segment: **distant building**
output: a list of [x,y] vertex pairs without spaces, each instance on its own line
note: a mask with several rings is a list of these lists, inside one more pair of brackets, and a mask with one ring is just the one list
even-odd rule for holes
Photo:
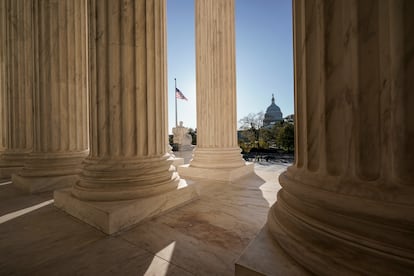
[[294,121],[294,114],[293,114],[286,116],[284,119],[284,121],[288,123],[292,123],[293,125]]
[[270,127],[274,125],[278,122],[284,121],[283,120],[283,115],[280,109],[275,103],[274,95],[272,94],[272,101],[270,106],[268,107],[264,116],[263,125],[263,127]]

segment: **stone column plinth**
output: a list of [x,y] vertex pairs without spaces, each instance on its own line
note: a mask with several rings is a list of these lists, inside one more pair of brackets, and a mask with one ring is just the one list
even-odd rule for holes
[[272,236],[288,255],[302,266],[316,275],[411,275],[414,268],[414,143],[414,116],[410,113],[414,103],[414,39],[414,1],[324,1],[294,0],[296,123],[296,162],[279,178],[282,188],[279,192],[276,204],[271,208],[268,218],[268,228]]
[[102,0],[93,0],[89,2],[89,46],[90,109],[90,153],[84,162],[80,180],[72,189],[55,192],[55,202],[56,206],[107,233],[111,234],[151,216],[158,214],[195,198],[195,190],[182,182],[173,170],[167,149],[167,137],[166,42],[166,9],[164,0],[140,0],[134,1]]
[[29,192],[38,192],[46,190],[53,190],[60,187],[69,186],[77,180],[81,162],[86,157],[88,150],[87,125],[87,52],[86,0],[64,0],[60,1],[47,0],[33,2],[31,11],[33,17],[34,27],[29,31],[33,32],[33,41],[32,39],[34,62],[32,67],[25,70],[34,70],[33,99],[33,151],[28,156],[23,169],[12,178],[13,184]]
[[32,29],[33,19],[32,13],[33,5],[33,1],[29,0],[6,0],[0,2],[0,140],[0,180],[11,179],[12,174],[17,172],[23,167],[25,158],[32,149],[33,142],[32,113],[32,93],[34,86]]
[[236,86],[235,53],[234,0],[196,0],[195,4],[196,36],[196,78],[197,100],[197,146],[194,151],[193,158],[189,165],[185,167],[179,167],[178,171],[182,177],[199,178],[206,178],[220,180],[231,180],[253,172],[253,164],[246,165],[246,163],[240,154],[241,150],[237,142]]

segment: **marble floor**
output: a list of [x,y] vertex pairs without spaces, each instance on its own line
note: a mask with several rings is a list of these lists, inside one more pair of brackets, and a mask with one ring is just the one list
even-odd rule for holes
[[109,236],[79,221],[54,207],[52,192],[35,195],[26,195],[18,191],[10,183],[0,184],[0,275],[234,275],[235,262],[252,239],[258,234],[265,223],[268,209],[276,201],[276,193],[280,188],[277,178],[280,173],[285,170],[288,164],[262,162],[255,165],[256,175],[233,183],[203,182],[195,183],[200,186],[201,195],[199,199],[187,205],[142,223],[115,235]]

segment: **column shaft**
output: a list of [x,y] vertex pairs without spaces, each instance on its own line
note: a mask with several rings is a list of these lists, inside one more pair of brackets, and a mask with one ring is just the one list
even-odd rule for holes
[[33,18],[32,13],[33,5],[33,1],[25,0],[6,0],[1,3],[0,41],[1,45],[0,54],[1,62],[0,83],[0,96],[1,112],[0,116],[1,126],[1,141],[0,143],[3,148],[0,154],[0,179],[9,178],[23,167],[25,158],[32,149],[33,144],[32,111],[32,95],[34,86],[33,59]]
[[409,114],[409,107],[414,105],[413,84],[414,64],[413,20],[414,4],[410,1],[360,1],[294,0],[296,144],[296,161],[280,178],[282,189],[278,194],[278,200],[269,213],[268,223],[270,231],[282,247],[298,262],[317,275],[350,274],[409,274],[414,266],[414,194],[413,183],[414,145],[408,142],[414,139],[414,117]]
[[[7,44],[5,44],[7,32],[7,15],[6,8],[7,10],[6,1],[2,1],[0,4],[0,64],[0,155],[2,154],[5,148],[5,143],[6,135],[5,128],[6,130],[5,114],[7,105],[5,103],[5,93],[7,85],[6,84],[6,71],[7,66],[6,64],[7,52],[6,50]],[[0,178],[1,179],[5,178],[2,175]]]
[[195,1],[196,19],[196,44],[197,114],[198,112],[197,120],[198,136],[197,143],[200,148],[222,147],[231,148],[237,147],[236,124],[236,83],[235,60],[235,52],[234,1],[230,0],[223,0],[217,1],[209,0]]
[[[235,54],[235,35],[234,0],[201,0],[195,1],[196,39],[196,72],[197,104],[197,145],[192,159],[188,168],[178,168],[180,175],[191,177],[201,177],[213,178],[218,169],[230,171],[235,169],[244,168],[246,164],[242,158],[237,141],[236,87]],[[254,170],[250,168],[245,173],[250,173]],[[204,170],[213,170],[203,172],[199,169]],[[230,179],[226,175],[224,180]]]
[[59,186],[66,186],[76,179],[79,172],[81,162],[87,154],[88,149],[87,126],[87,45],[86,10],[86,0],[66,0],[60,1],[48,0],[46,1],[34,1],[33,8],[33,19],[35,23],[33,31],[35,85],[33,92],[33,101],[34,141],[33,150],[19,175],[13,178],[15,184],[31,191],[46,189],[53,189]]
[[73,194],[80,199],[89,200],[118,200],[138,198],[176,189],[179,179],[170,169],[171,162],[167,153],[166,68],[165,1],[156,0],[123,1],[106,0],[108,1],[90,1],[90,27],[89,31],[90,53],[91,123],[90,135],[91,143],[91,151],[84,164],[81,180],[73,189]]

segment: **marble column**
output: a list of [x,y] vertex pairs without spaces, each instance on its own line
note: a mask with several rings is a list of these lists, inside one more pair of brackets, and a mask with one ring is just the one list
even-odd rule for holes
[[[6,81],[6,64],[7,54],[5,40],[6,42],[7,30],[7,20],[6,16],[7,16],[6,8],[7,10],[6,1],[2,1],[0,4],[0,41],[1,45],[0,50],[0,155],[4,151],[5,147],[5,141],[6,137],[5,128],[6,128],[5,123],[5,117],[4,115],[6,111],[5,96],[6,86],[7,88]],[[4,179],[1,176],[0,179]]]
[[[5,114],[7,109],[6,100],[6,87],[7,89],[6,81],[7,73],[6,68],[7,53],[6,49],[7,45],[6,43],[7,31],[7,22],[6,1],[2,1],[0,4],[0,66],[0,159],[5,149],[6,139],[6,125]],[[0,169],[0,181],[6,180],[12,176],[7,174],[9,173],[4,173],[2,169]]]
[[209,178],[219,180],[231,180],[253,172],[253,164],[246,165],[241,155],[237,140],[236,87],[235,48],[235,33],[234,0],[196,0],[195,4],[196,36],[196,78],[197,100],[197,146],[194,151],[193,158],[188,167],[179,167],[178,172],[184,177]]
[[280,176],[281,189],[276,203],[269,212],[268,227],[273,237],[288,254],[309,271],[318,275],[411,275],[414,268],[414,149],[414,116],[410,113],[414,103],[414,16],[414,2],[409,0],[334,1],[320,0],[295,0],[294,4],[296,121],[296,163]]
[[84,162],[80,180],[72,189],[55,192],[55,204],[60,208],[109,234],[116,232],[143,219],[184,203],[196,197],[195,190],[184,186],[171,166],[172,162],[167,151],[167,91],[166,68],[166,9],[164,0],[141,0],[137,1],[117,0],[93,0],[89,2],[89,43],[90,108],[90,154]]
[[88,150],[87,121],[87,40],[86,13],[86,0],[45,0],[43,1],[33,1],[32,13],[34,25],[32,29],[33,34],[34,60],[33,115],[33,150],[28,157],[23,169],[12,178],[14,185],[29,192],[38,192],[46,190],[53,190],[60,187],[69,186],[77,180],[81,162],[86,157]]
[[32,30],[33,24],[32,18],[33,1],[29,0],[6,0],[0,2],[0,127],[0,180],[11,179],[12,174],[17,172],[23,167],[25,158],[32,149],[33,144],[32,111],[32,92],[34,87]]

